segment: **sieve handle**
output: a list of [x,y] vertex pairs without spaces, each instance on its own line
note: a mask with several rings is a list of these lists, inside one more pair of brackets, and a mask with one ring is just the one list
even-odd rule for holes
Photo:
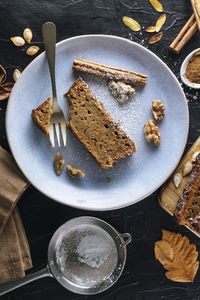
[[127,233],[122,233],[124,234],[120,234],[120,237],[125,241],[123,242],[122,243],[123,248],[124,247],[128,245],[132,240],[132,238],[131,234]]
[[49,270],[48,266],[38,271],[28,275],[20,279],[16,280],[9,281],[5,283],[0,284],[0,296],[9,292],[17,288],[33,281],[44,277],[51,276],[52,276]]

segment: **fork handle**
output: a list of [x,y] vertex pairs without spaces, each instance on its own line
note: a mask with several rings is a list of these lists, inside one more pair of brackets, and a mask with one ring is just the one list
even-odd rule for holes
[[42,25],[42,30],[43,40],[49,67],[52,85],[53,101],[57,98],[56,92],[55,73],[55,53],[56,35],[56,26],[54,23],[50,22],[47,22]]

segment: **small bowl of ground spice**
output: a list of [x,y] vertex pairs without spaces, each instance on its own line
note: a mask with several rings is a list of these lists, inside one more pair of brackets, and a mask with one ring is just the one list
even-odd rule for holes
[[188,86],[195,89],[200,89],[200,48],[193,50],[188,56],[187,56],[183,62],[180,70],[180,74],[182,82]]

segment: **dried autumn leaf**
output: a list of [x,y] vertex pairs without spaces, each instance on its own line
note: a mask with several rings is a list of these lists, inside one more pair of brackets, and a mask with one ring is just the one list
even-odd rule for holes
[[159,32],[161,28],[166,21],[166,14],[162,14],[164,15],[161,15],[158,19],[156,23],[156,27],[155,25],[156,29],[156,32]]
[[163,240],[162,240],[155,242],[155,255],[156,259],[160,261],[161,264],[165,265],[165,264],[173,261],[174,257],[174,253],[173,249],[169,243]]
[[125,25],[131,29],[132,30],[137,32],[137,31],[141,30],[141,27],[139,23],[133,19],[129,17],[125,16],[122,18],[122,19]]
[[10,82],[0,85],[0,87],[4,89],[6,91],[10,92],[12,89],[14,85],[14,83]]
[[4,74],[0,74],[0,84],[3,80]]
[[156,26],[151,26],[147,28],[144,30],[147,32],[156,32]]
[[156,11],[161,12],[163,12],[163,7],[161,3],[157,0],[149,0],[149,1]]
[[7,75],[6,70],[2,67],[4,66],[0,65],[0,70],[2,73],[0,75],[0,84],[4,82],[6,79]]
[[163,34],[164,33],[160,32],[150,38],[148,42],[150,43],[148,44],[153,44],[157,42],[162,38]]
[[197,272],[199,266],[199,262],[197,261],[198,253],[194,244],[190,244],[189,239],[185,236],[164,230],[162,230],[162,240],[155,243],[155,253],[156,259],[158,259],[165,269],[169,271],[165,274],[168,279],[179,282],[193,282],[195,276]]
[[3,100],[7,99],[10,95],[10,92],[2,91],[0,91],[0,101]]

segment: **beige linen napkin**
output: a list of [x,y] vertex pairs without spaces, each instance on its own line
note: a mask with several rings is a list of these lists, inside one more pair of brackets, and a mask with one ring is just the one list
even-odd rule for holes
[[32,267],[32,263],[31,259],[29,246],[24,229],[16,204],[22,194],[29,184],[28,180],[23,175],[19,169],[12,156],[1,147],[0,148],[0,283],[9,280],[25,276],[25,270],[26,270]]

